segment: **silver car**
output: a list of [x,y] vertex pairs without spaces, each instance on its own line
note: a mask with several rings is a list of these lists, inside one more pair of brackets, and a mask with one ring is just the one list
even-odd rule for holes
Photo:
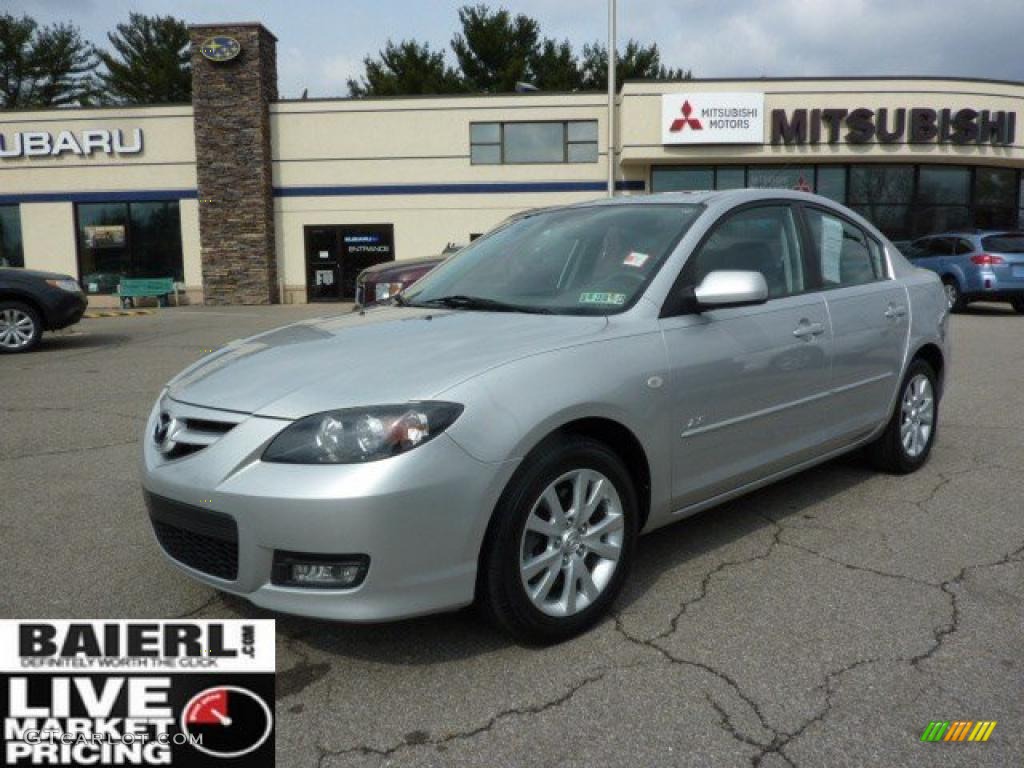
[[157,540],[172,562],[194,578],[275,611],[356,622],[397,619],[476,603],[517,639],[551,643],[584,630],[606,612],[628,573],[638,535],[860,447],[881,470],[908,474],[925,464],[935,438],[939,400],[948,368],[947,303],[937,275],[913,267],[864,218],[821,197],[778,189],[638,196],[541,211],[510,221],[469,246],[385,307],[299,323],[230,344],[179,374],[161,393],[148,420],[143,446],[144,489]]

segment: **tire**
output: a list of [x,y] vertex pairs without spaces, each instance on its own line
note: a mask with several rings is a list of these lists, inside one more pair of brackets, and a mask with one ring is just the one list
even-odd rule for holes
[[31,351],[39,344],[43,330],[41,318],[37,310],[31,306],[17,301],[0,301],[0,354],[21,353]]
[[[635,487],[622,460],[604,444],[586,437],[568,436],[547,441],[529,455],[506,488],[498,504],[483,549],[478,580],[478,602],[485,615],[502,630],[522,643],[541,645],[562,642],[591,628],[608,610],[626,578],[633,559],[639,516]],[[577,486],[593,502],[588,521],[579,517],[572,495]],[[559,512],[566,521],[575,517],[571,526],[558,520]],[[551,503],[559,503],[558,513],[552,511]],[[535,573],[530,565],[544,563]]]
[[1024,314],[1024,297],[1018,297],[1011,300],[1011,305],[1015,311],[1019,314]]
[[942,281],[943,283],[948,305],[951,312],[961,312],[967,307],[967,302],[962,293],[957,279],[953,277],[945,277]]
[[[927,461],[934,443],[938,424],[937,376],[931,366],[922,359],[915,359],[911,363],[902,382],[894,411],[883,434],[867,447],[868,458],[876,469],[893,474],[908,474],[921,468]],[[916,431],[909,446],[904,440],[904,425],[907,429]],[[927,435],[923,437],[918,426],[928,426]],[[927,382],[925,387],[920,386],[922,380]],[[918,396],[923,388],[924,396]],[[932,419],[928,425],[926,418]],[[912,403],[916,411],[911,410]]]

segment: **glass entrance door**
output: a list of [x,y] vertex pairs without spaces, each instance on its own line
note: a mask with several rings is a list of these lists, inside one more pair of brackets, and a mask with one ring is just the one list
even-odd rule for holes
[[305,227],[307,300],[311,302],[322,301],[342,301],[341,280],[341,252],[337,227]]

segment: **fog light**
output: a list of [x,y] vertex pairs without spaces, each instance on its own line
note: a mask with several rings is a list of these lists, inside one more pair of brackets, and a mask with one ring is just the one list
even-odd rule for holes
[[364,555],[322,555],[275,551],[272,578],[272,583],[276,585],[296,587],[330,589],[347,589],[356,587],[364,580],[370,559]]

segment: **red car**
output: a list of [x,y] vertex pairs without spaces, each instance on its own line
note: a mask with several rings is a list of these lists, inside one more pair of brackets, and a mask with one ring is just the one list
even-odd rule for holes
[[365,269],[357,276],[356,283],[355,301],[357,306],[364,307],[393,298],[397,293],[417,281],[436,266],[462,247],[449,244],[440,255],[407,260],[384,262]]

